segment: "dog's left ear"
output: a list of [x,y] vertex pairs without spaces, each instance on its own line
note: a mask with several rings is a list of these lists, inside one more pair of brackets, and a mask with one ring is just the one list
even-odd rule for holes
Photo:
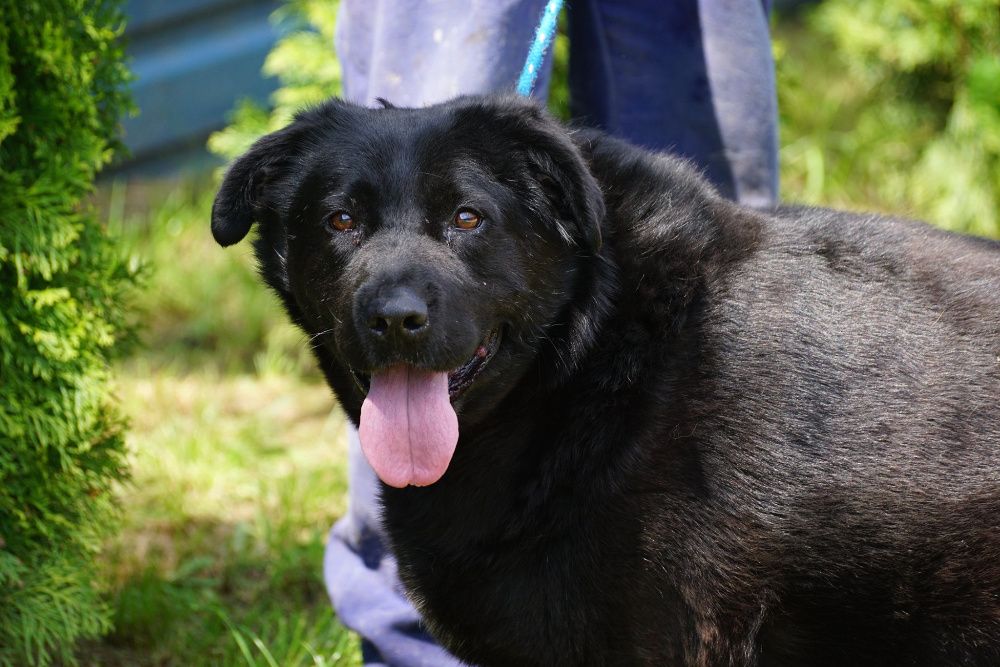
[[559,229],[565,236],[568,232],[581,248],[594,255],[600,250],[602,243],[601,226],[606,213],[603,193],[579,151],[560,124],[540,110],[532,108],[529,122],[521,127],[526,134],[524,145],[532,167],[536,172],[536,180],[559,215],[560,222],[572,222],[573,230],[565,230],[561,224]]
[[459,116],[475,129],[486,127],[503,134],[509,145],[516,148],[527,157],[528,167],[537,190],[534,194],[544,198],[547,208],[555,211],[557,216],[555,223],[562,236],[585,251],[596,256],[602,245],[601,227],[605,214],[604,197],[599,185],[564,127],[535,102],[521,98],[499,96],[485,99],[467,98],[460,101]]
[[261,205],[268,187],[286,170],[295,154],[298,143],[299,129],[297,121],[290,126],[261,138],[242,156],[229,167],[214,201],[212,209],[211,228],[215,240],[223,247],[237,243],[247,235],[252,225],[262,214]]
[[569,234],[582,248],[593,255],[597,254],[602,244],[601,224],[605,216],[605,204],[602,191],[577,149],[560,128],[557,135],[547,128],[540,128],[529,144],[528,153],[532,166],[536,171],[536,181],[545,193],[551,205],[558,213],[560,223],[569,222],[574,226],[571,233],[560,225],[560,231],[565,235]]

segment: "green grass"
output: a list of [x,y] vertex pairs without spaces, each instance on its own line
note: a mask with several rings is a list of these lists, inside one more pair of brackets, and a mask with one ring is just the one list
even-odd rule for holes
[[103,583],[115,612],[113,634],[80,647],[77,655],[83,665],[357,665],[360,661],[356,638],[336,622],[323,586],[321,572],[324,539],[331,524],[343,511],[346,485],[344,418],[313,367],[305,341],[286,319],[254,274],[249,245],[222,250],[209,236],[210,187],[183,183],[150,188],[113,186],[103,192],[99,206],[146,265],[146,281],[137,315],[144,343],[120,366],[118,392],[131,423],[129,442],[133,481],[120,489],[125,528],[101,553]]

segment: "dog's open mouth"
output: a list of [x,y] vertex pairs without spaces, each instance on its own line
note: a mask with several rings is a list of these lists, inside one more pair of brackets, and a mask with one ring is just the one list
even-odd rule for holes
[[424,486],[435,483],[444,475],[455,451],[459,436],[457,415],[451,402],[470,385],[489,363],[501,343],[499,332],[494,328],[477,347],[471,359],[454,371],[434,371],[402,363],[374,371],[370,376],[354,375],[367,394],[360,411],[359,436],[363,452],[377,474],[388,485],[401,488],[409,485]]
[[[497,327],[490,331],[477,348],[475,352],[467,362],[458,368],[448,373],[448,391],[450,400],[454,400],[470,387],[478,376],[486,367],[497,351],[501,340],[501,329]],[[354,379],[365,395],[369,392],[371,384],[371,373],[351,369]]]

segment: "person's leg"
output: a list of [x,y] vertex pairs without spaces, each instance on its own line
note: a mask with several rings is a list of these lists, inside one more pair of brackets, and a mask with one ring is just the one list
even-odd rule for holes
[[777,201],[778,170],[777,151],[777,112],[774,71],[767,20],[767,4],[756,0],[575,0],[570,5],[570,65],[571,109],[574,117],[642,146],[670,151],[687,157],[697,164],[724,195],[751,205],[766,206]]
[[[381,97],[398,106],[422,106],[446,100],[458,95],[514,89],[545,0],[342,0],[338,22],[336,47],[343,71],[344,97],[371,106]],[[434,643],[423,628],[418,614],[403,593],[392,555],[388,552],[379,517],[377,478],[361,452],[355,429],[349,427],[349,505],[347,513],[332,529],[324,560],[324,579],[341,622],[361,635],[365,665],[420,666],[444,667],[461,664]],[[535,91],[543,98],[547,90],[550,63],[541,71]]]

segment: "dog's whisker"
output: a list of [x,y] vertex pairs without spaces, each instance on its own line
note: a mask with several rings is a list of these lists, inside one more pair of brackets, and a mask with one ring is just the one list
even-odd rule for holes
[[335,331],[335,328],[331,328],[324,331],[319,332],[309,337],[307,341],[311,342],[321,337],[322,336],[327,335]]

